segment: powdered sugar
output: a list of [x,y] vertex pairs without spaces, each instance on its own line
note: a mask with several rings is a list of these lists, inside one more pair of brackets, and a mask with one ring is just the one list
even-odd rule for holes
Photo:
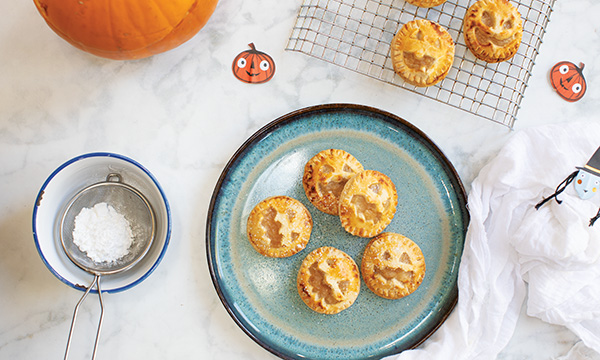
[[133,234],[129,223],[125,217],[119,213],[111,206],[106,203],[102,202],[97,204],[92,208],[83,208],[75,218],[75,224],[73,232],[73,242],[83,252],[96,263],[107,262],[113,262],[121,258],[127,254],[133,241]]

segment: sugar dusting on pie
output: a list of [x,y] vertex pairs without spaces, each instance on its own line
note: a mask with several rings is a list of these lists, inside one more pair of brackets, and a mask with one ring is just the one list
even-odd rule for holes
[[320,152],[308,161],[305,166],[302,182],[305,193],[310,202],[319,210],[332,215],[338,215],[339,204],[338,200],[344,186],[348,180],[357,173],[363,170],[363,166],[354,156],[343,150],[335,149],[328,149]]
[[367,246],[364,252],[361,265],[362,276],[368,288],[378,296],[389,299],[398,299],[413,293],[422,283],[426,270],[425,259],[419,246],[408,238],[400,234],[386,232],[372,239]]
[[365,170],[352,177],[346,184],[340,196],[339,216],[344,229],[351,234],[362,237],[372,237],[382,232],[390,223],[394,216],[398,202],[396,187],[389,177],[382,173],[374,170]]
[[289,257],[304,249],[309,241],[312,229],[312,218],[309,212],[303,204],[299,201],[290,197],[284,196],[273,196],[262,201],[254,207],[249,216],[247,222],[247,230],[248,238],[252,246],[261,254],[270,257]]
[[357,298],[360,291],[360,273],[357,265],[351,257],[342,251],[333,247],[328,246],[317,249],[307,255],[300,267],[297,278],[297,289],[301,298],[308,307],[317,312],[325,314],[335,314],[350,307]]

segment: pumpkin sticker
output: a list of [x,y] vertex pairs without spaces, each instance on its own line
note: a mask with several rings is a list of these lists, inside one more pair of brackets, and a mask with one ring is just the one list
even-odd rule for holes
[[249,43],[250,50],[246,50],[238,54],[234,60],[232,66],[232,70],[235,77],[243,82],[257,84],[267,82],[274,76],[275,70],[275,63],[271,56],[263,52],[256,50],[254,43]]
[[581,62],[579,67],[572,63],[567,61],[562,61],[553,66],[550,72],[550,80],[553,87],[562,98],[570,102],[576,102],[584,96],[587,87],[585,79],[582,73],[584,66]]

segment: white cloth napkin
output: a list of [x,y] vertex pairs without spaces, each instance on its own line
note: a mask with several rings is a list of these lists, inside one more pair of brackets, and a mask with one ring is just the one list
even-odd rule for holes
[[388,358],[400,360],[415,359],[494,359],[507,344],[513,334],[523,301],[527,298],[527,313],[549,323],[565,326],[581,338],[584,346],[600,354],[600,219],[593,227],[589,227],[589,219],[597,214],[600,202],[600,194],[588,200],[580,200],[571,183],[559,197],[561,205],[553,199],[536,210],[535,205],[544,197],[552,195],[557,186],[570,174],[585,165],[600,145],[600,124],[588,123],[566,123],[523,130],[515,133],[496,157],[482,169],[477,178],[473,181],[468,201],[470,220],[458,277],[459,299],[457,306],[443,325],[420,347]]

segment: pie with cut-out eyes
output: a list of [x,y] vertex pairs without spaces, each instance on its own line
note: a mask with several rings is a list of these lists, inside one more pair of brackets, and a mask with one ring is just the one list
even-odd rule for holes
[[357,298],[360,291],[360,274],[358,266],[350,256],[337,248],[326,246],[317,249],[308,254],[301,264],[297,278],[297,287],[299,295],[306,305],[316,312],[327,314],[335,314],[350,307]]
[[447,1],[445,0],[405,0],[409,3],[416,6],[428,8],[433,7],[440,5],[445,2]]
[[339,204],[338,200],[342,190],[347,181],[357,173],[363,170],[362,164],[353,156],[344,150],[334,149],[328,149],[320,152],[313,157],[306,163],[302,182],[305,193],[310,202],[319,210],[332,215],[338,215],[339,211]]
[[424,19],[417,19],[404,24],[394,37],[391,44],[391,58],[394,70],[403,80],[412,85],[423,87],[434,85],[446,77],[453,63],[455,50],[455,46],[451,36],[445,29],[438,24]]
[[399,299],[412,293],[422,284],[426,269],[425,259],[419,246],[408,238],[400,234],[386,232],[372,239],[366,247],[362,258],[361,269],[363,279],[368,288],[378,296],[389,299]]
[[309,241],[313,224],[311,215],[304,205],[299,201],[290,197],[284,196],[275,196],[263,200],[252,209],[247,221],[247,232],[250,243],[260,254],[270,257],[274,257],[278,258],[291,256],[304,249]]
[[339,203],[339,215],[343,228],[352,235],[363,237],[372,237],[382,232],[390,223],[394,216],[398,202],[396,187],[389,177],[382,173],[374,170],[364,170],[353,177],[347,182],[340,196]]
[[523,30],[522,25],[522,21],[519,11],[507,0],[480,0],[469,7],[465,15],[463,27],[465,41],[467,46],[476,58],[491,63],[501,62],[512,58],[516,53],[521,43]]

